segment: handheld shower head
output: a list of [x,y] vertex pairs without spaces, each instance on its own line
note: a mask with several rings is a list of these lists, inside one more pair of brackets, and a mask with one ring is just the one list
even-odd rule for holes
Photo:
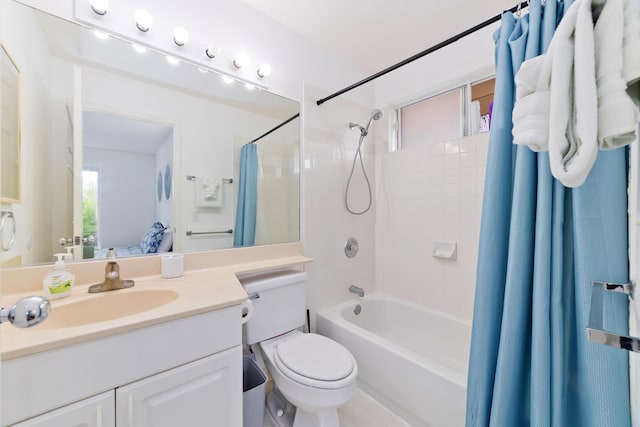
[[368,133],[368,130],[370,125],[373,120],[379,120],[383,116],[382,112],[378,109],[374,109],[376,110],[373,110],[372,114],[366,127],[364,127],[356,123],[350,122],[349,125],[349,129],[351,130],[356,129],[356,128],[360,130],[361,136],[365,137]]

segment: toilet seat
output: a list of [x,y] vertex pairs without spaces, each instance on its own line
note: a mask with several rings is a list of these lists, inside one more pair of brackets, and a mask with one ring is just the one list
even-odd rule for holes
[[314,334],[300,334],[294,338],[283,341],[277,345],[273,354],[275,364],[280,371],[289,378],[299,383],[317,388],[330,389],[335,389],[343,387],[353,381],[357,371],[355,360],[349,351],[341,345],[323,336]]

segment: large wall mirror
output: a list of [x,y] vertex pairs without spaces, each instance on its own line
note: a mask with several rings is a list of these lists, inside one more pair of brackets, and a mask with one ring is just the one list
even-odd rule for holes
[[[99,38],[89,29],[10,0],[0,2],[0,40],[20,70],[22,106],[21,111],[21,204],[2,201],[2,211],[13,212],[16,225],[16,243],[10,251],[0,252],[2,265],[31,265],[53,261],[53,254],[70,248],[75,260],[106,258],[109,247],[120,257],[167,251],[183,252],[229,248],[234,245],[241,147],[298,114],[299,103],[235,81],[230,83],[212,71],[184,63],[170,64],[166,56],[113,37]],[[294,119],[256,143],[258,155],[257,207],[255,245],[300,241],[300,119]]]

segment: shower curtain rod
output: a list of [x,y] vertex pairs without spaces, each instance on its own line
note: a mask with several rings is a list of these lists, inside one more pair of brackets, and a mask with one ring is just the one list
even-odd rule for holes
[[300,112],[291,117],[275,127],[258,137],[251,141],[244,145],[252,144],[272,133],[300,116]]
[[451,44],[469,35],[494,23],[499,21],[504,13],[509,12],[516,12],[529,6],[529,1],[523,1],[510,9],[506,10],[499,14],[480,23],[475,26],[464,31],[452,37],[412,56],[402,61],[349,86],[315,102],[319,107],[323,103],[382,76],[412,62],[438,50]]

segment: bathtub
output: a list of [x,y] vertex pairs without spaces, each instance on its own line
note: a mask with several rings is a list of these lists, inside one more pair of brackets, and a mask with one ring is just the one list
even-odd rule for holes
[[[470,342],[470,325],[405,302],[381,295],[368,296],[317,312],[317,333],[328,336],[348,348],[357,360],[359,372],[358,381],[359,387],[404,419],[412,426],[445,427],[465,426],[466,384]],[[353,313],[357,304],[362,308],[358,315]]]

